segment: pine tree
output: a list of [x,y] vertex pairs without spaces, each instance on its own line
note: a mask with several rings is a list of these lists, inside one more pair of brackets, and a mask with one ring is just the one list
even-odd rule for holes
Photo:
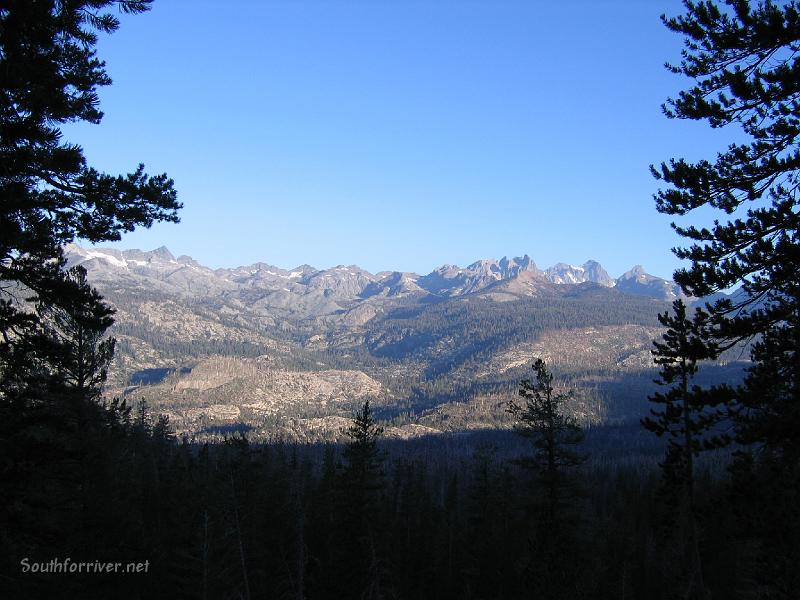
[[[65,279],[80,292],[79,300],[69,294],[59,305],[39,302],[36,307],[36,313],[42,324],[44,333],[49,339],[52,353],[48,361],[67,386],[76,390],[84,399],[93,400],[98,398],[107,376],[108,367],[113,357],[115,344],[115,338],[103,338],[107,329],[113,322],[113,309],[104,304],[102,297],[87,282],[85,268],[79,265],[69,270]],[[79,301],[88,297],[89,302]]]
[[800,13],[797,2],[726,0],[721,7],[713,1],[685,1],[686,15],[662,19],[669,29],[684,36],[685,46],[680,64],[667,67],[694,80],[693,85],[663,107],[668,117],[706,121],[712,128],[737,127],[744,141],[732,143],[713,160],[673,160],[651,171],[670,186],[655,195],[658,211],[681,217],[706,206],[722,211],[728,220],[715,220],[710,227],[673,225],[677,232],[692,242],[690,246],[674,250],[679,258],[691,260],[691,267],[676,271],[675,278],[687,294],[700,297],[740,286],[741,290],[708,306],[719,350],[724,350],[743,340],[755,341],[751,348],[752,365],[731,406],[738,440],[745,447],[735,466],[735,480],[757,480],[745,494],[737,492],[732,497],[738,502],[751,497],[748,507],[740,507],[742,532],[750,531],[761,552],[769,589],[791,597],[800,594],[800,579],[794,567],[800,559],[800,512],[794,499],[800,492],[800,316],[800,207],[797,200],[800,175],[800,60],[796,54],[800,40]]
[[111,33],[119,27],[119,21],[108,9],[115,6],[127,14],[148,11],[150,0],[45,0],[39,1],[15,0],[4,3],[0,16],[0,211],[0,375],[7,378],[9,370],[24,375],[23,363],[39,360],[45,354],[40,316],[28,310],[30,303],[68,308],[84,302],[89,310],[96,298],[64,272],[63,246],[77,238],[93,242],[117,240],[123,232],[158,221],[178,221],[176,211],[180,208],[172,182],[166,175],[147,177],[142,164],[126,176],[106,175],[88,166],[80,146],[63,140],[60,125],[72,122],[100,123],[102,115],[98,107],[97,88],[112,83],[94,50],[98,32]]
[[585,461],[585,457],[571,448],[582,441],[585,436],[574,417],[564,412],[563,404],[573,396],[573,392],[556,393],[553,384],[553,375],[542,359],[537,359],[532,365],[535,375],[535,380],[525,379],[520,382],[519,395],[526,399],[523,407],[512,400],[506,410],[517,419],[517,432],[522,435],[531,439],[535,450],[534,455],[519,461],[522,465],[533,470],[546,490],[546,509],[550,515],[555,515],[562,500],[562,491],[568,469],[579,465]]
[[385,429],[375,421],[368,399],[355,414],[351,425],[343,432],[350,440],[345,448],[344,453],[346,464],[344,473],[350,485],[366,490],[379,489],[381,486],[383,455],[376,443]]
[[[384,486],[383,462],[385,458],[377,443],[384,430],[375,420],[369,401],[367,399],[354,416],[352,424],[343,432],[349,439],[344,451],[345,464],[341,474],[341,511],[344,529],[344,544],[341,553],[345,563],[339,573],[347,594],[365,598],[381,598],[384,594],[383,590],[384,576],[378,540],[376,534],[376,522],[380,517],[379,508],[380,493]],[[353,588],[358,590],[355,594]]]
[[769,0],[754,6],[742,0],[726,0],[727,11],[710,2],[686,2],[687,15],[663,20],[668,28],[686,36],[682,62],[670,70],[695,79],[695,85],[668,102],[664,109],[669,118],[705,120],[713,127],[738,126],[748,141],[732,144],[713,161],[702,160],[692,164],[680,158],[653,170],[653,175],[672,186],[655,194],[658,211],[681,216],[707,205],[732,216],[728,222],[715,221],[710,228],[672,224],[678,233],[694,242],[690,247],[675,249],[677,257],[691,260],[691,268],[678,270],[674,277],[687,294],[700,297],[741,285],[742,293],[716,301],[709,309],[717,329],[716,336],[722,350],[742,340],[760,336],[762,343],[754,348],[751,378],[759,379],[760,365],[773,364],[782,380],[781,390],[769,389],[745,396],[742,415],[748,440],[774,447],[777,451],[797,456],[800,443],[786,432],[800,429],[798,374],[800,367],[798,320],[800,313],[800,219],[797,190],[800,173],[800,61],[795,54],[800,38],[800,15],[795,1],[777,5]]
[[660,378],[656,381],[659,385],[672,386],[666,393],[657,392],[648,399],[661,408],[651,410],[651,416],[642,420],[643,427],[659,435],[668,437],[666,455],[662,466],[665,491],[670,503],[680,516],[680,523],[685,533],[684,559],[687,580],[685,598],[703,598],[706,593],[703,578],[696,519],[695,484],[695,459],[701,451],[725,445],[730,440],[714,429],[727,416],[720,406],[724,406],[728,388],[704,389],[691,383],[698,370],[697,362],[714,358],[718,352],[716,346],[709,338],[709,314],[697,308],[692,320],[688,318],[685,304],[680,299],[673,302],[673,316],[668,312],[658,315],[659,321],[667,329],[663,335],[663,342],[654,342],[653,354],[655,363],[660,366]]
[[[103,174],[88,165],[80,147],[63,139],[61,125],[75,122],[100,123],[97,89],[111,82],[94,50],[98,33],[111,33],[120,25],[110,8],[136,14],[148,10],[150,0],[8,0],[0,8],[0,457],[0,534],[4,547],[3,568],[9,560],[46,551],[55,556],[84,556],[104,541],[96,539],[97,494],[91,494],[111,469],[108,449],[114,445],[107,433],[124,435],[123,415],[114,404],[108,410],[97,401],[114,344],[102,336],[112,321],[113,312],[87,283],[82,271],[67,272],[62,246],[76,239],[98,242],[119,239],[122,233],[160,221],[177,221],[178,200],[172,182],[166,175],[148,176],[141,165],[125,176]],[[54,581],[50,595],[87,596],[84,577],[62,590]],[[34,597],[29,589],[18,589],[8,597]]]
[[569,471],[584,462],[587,457],[572,448],[583,440],[584,435],[575,418],[564,411],[564,403],[573,395],[572,391],[557,393],[553,385],[553,375],[541,358],[532,364],[536,380],[525,379],[520,382],[519,395],[525,399],[524,407],[511,400],[507,409],[517,420],[517,432],[531,439],[534,449],[533,456],[518,459],[517,463],[534,473],[534,494],[528,511],[533,520],[533,534],[530,541],[531,551],[528,567],[529,582],[536,597],[565,598],[576,596],[571,587],[577,582],[571,575],[575,564],[564,560],[564,555],[578,546],[575,533],[576,521],[572,504],[576,489]]

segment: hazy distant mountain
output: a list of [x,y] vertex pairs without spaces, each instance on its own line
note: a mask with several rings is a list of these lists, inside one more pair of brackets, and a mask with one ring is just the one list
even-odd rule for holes
[[671,301],[680,297],[685,298],[680,288],[676,283],[669,281],[647,274],[641,265],[637,265],[616,280],[617,289],[625,293],[649,297],[667,301]]

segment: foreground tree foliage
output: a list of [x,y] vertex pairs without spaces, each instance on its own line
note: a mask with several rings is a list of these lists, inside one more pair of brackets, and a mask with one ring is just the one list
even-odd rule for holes
[[[81,291],[78,298],[68,295],[58,304],[51,304],[40,301],[36,304],[36,315],[40,321],[44,333],[51,341],[54,355],[48,357],[47,362],[67,386],[75,389],[80,395],[88,400],[95,400],[99,398],[102,386],[105,382],[109,365],[114,355],[116,339],[104,337],[106,331],[113,323],[113,309],[104,304],[102,297],[88,284],[85,267],[77,266],[68,270],[65,280],[71,288]],[[82,302],[82,298],[91,298],[89,303]]]
[[795,55],[800,38],[800,15],[795,1],[778,5],[768,2],[752,6],[747,2],[728,0],[729,10],[722,10],[711,2],[686,2],[688,14],[665,22],[669,28],[686,36],[684,60],[672,69],[696,80],[696,85],[669,102],[665,113],[674,118],[705,120],[713,127],[739,126],[749,142],[732,144],[712,162],[675,160],[654,170],[654,175],[672,186],[656,195],[658,211],[683,216],[702,206],[711,206],[733,217],[727,222],[715,222],[711,228],[673,225],[680,234],[696,243],[676,250],[677,256],[692,261],[692,267],[675,272],[675,279],[689,295],[706,296],[741,284],[742,293],[717,301],[709,308],[717,326],[716,337],[722,346],[758,336],[751,379],[769,379],[778,374],[781,384],[767,386],[770,393],[742,394],[742,433],[748,441],[759,442],[788,457],[797,457],[797,436],[787,434],[798,431],[798,336],[797,323],[800,312],[800,213],[797,196],[800,173],[800,59]]
[[537,359],[532,366],[535,376],[535,380],[525,379],[520,382],[519,395],[526,400],[524,406],[513,401],[509,401],[508,410],[517,420],[517,430],[519,434],[530,439],[534,449],[533,456],[521,459],[520,464],[532,470],[547,492],[543,500],[543,508],[548,518],[554,518],[565,499],[565,487],[567,487],[568,469],[584,462],[585,457],[571,448],[583,440],[583,434],[575,419],[564,407],[564,402],[573,396],[571,392],[556,392],[553,386],[554,376],[542,359]]
[[686,1],[687,14],[664,21],[668,28],[685,36],[684,60],[670,69],[693,79],[695,84],[665,106],[667,117],[706,121],[712,128],[738,127],[742,141],[733,143],[714,159],[692,163],[679,159],[652,169],[655,176],[671,186],[656,194],[657,209],[663,213],[682,216],[702,207],[718,208],[728,220],[715,220],[711,227],[672,225],[692,245],[674,250],[678,257],[692,261],[690,268],[677,271],[674,277],[687,294],[703,297],[739,286],[733,295],[707,305],[714,327],[714,342],[723,350],[743,340],[752,340],[752,364],[744,384],[738,388],[730,408],[741,450],[733,472],[737,487],[732,496],[741,510],[741,543],[752,549],[752,563],[758,565],[752,577],[753,593],[779,598],[800,597],[800,576],[796,567],[800,557],[800,438],[800,216],[798,197],[800,178],[800,56],[800,13],[797,2],[727,0],[723,3]]
[[82,304],[85,311],[101,311],[99,295],[64,272],[63,246],[76,238],[96,242],[120,239],[121,233],[161,220],[177,221],[176,211],[180,208],[172,182],[166,175],[147,176],[141,164],[130,175],[104,175],[87,164],[80,146],[63,140],[60,125],[80,121],[98,124],[103,116],[98,107],[98,88],[112,83],[94,50],[98,32],[111,33],[120,25],[111,9],[137,14],[149,9],[149,0],[105,0],[35,1],[21,0],[5,2],[0,12],[0,235],[0,378],[17,377],[19,365],[47,360],[49,336],[43,329],[41,315],[29,309],[30,303],[69,310]]
[[[0,482],[0,545],[3,549],[4,584],[17,582],[19,564],[11,571],[6,561],[25,556],[87,556],[92,549],[112,557],[122,552],[112,539],[125,537],[132,511],[140,508],[120,496],[122,479],[138,476],[126,470],[125,457],[116,451],[136,452],[143,441],[165,435],[166,428],[132,423],[125,402],[98,403],[115,342],[103,336],[113,321],[113,312],[87,282],[83,269],[66,270],[62,247],[77,238],[94,242],[120,239],[120,234],[159,220],[177,221],[178,202],[172,181],[165,175],[147,176],[142,165],[123,176],[101,173],[87,164],[80,146],[62,139],[61,125],[76,122],[100,123],[97,89],[111,82],[94,50],[98,33],[111,33],[120,25],[113,12],[140,13],[149,9],[149,0],[12,0],[0,3]],[[68,581],[52,588],[51,597],[81,597],[82,584]],[[27,597],[23,588],[2,597]],[[130,536],[127,543],[140,543]]]
[[344,596],[350,595],[366,599],[378,599],[386,596],[381,532],[375,528],[379,519],[384,487],[384,454],[378,447],[378,441],[384,430],[375,419],[368,399],[355,414],[351,425],[343,432],[349,440],[344,449],[344,463],[337,477],[336,487],[338,507],[343,519],[338,538],[339,548],[331,558],[338,555],[339,559],[330,562],[330,580],[336,584],[330,587]]
[[726,416],[722,409],[731,391],[727,386],[713,389],[704,389],[691,383],[698,370],[698,362],[714,358],[717,353],[716,345],[708,339],[709,315],[698,308],[692,319],[688,319],[685,304],[680,299],[673,302],[673,313],[659,314],[659,320],[666,329],[662,342],[654,342],[653,359],[660,368],[658,384],[671,387],[665,393],[657,392],[648,399],[658,407],[651,410],[651,416],[642,420],[643,427],[659,436],[667,436],[667,450],[662,464],[664,492],[672,514],[677,516],[677,534],[683,547],[683,568],[682,579],[686,581],[684,598],[707,598],[700,555],[695,493],[696,459],[700,452],[722,447],[729,443],[728,437],[717,429]]
[[526,400],[524,406],[510,400],[507,410],[517,419],[517,433],[531,440],[534,450],[534,455],[518,459],[519,464],[533,473],[533,488],[529,513],[534,531],[530,561],[527,567],[532,588],[539,594],[551,598],[574,597],[575,592],[568,584],[574,581],[572,567],[562,559],[566,551],[577,546],[573,524],[575,516],[574,505],[577,488],[571,470],[585,461],[586,457],[573,448],[583,440],[583,432],[563,403],[573,396],[572,392],[556,392],[553,386],[554,376],[541,358],[532,364],[535,380],[527,379],[520,381],[519,395]]

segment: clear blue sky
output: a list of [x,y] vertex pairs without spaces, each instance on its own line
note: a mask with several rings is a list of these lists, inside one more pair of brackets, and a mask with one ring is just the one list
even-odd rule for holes
[[371,271],[404,270],[425,273],[444,263],[464,265],[480,258],[530,254],[539,266],[596,259],[615,277],[638,262],[654,275],[669,276],[678,264],[669,249],[680,241],[669,228],[670,218],[656,213],[652,196],[657,187],[647,166],[675,156],[712,158],[731,133],[711,131],[705,124],[671,121],[661,115],[660,104],[689,82],[664,70],[664,61],[678,61],[682,40],[662,26],[658,15],[680,13],[681,3],[644,0],[487,2],[408,1],[308,2],[157,0],[148,14],[123,18],[119,32],[102,38],[98,49],[115,83],[101,90],[102,125],[69,126],[64,139],[82,144],[91,165],[112,173],[127,172],[143,161],[151,173],[169,172],[184,204],[180,224],[162,224],[127,235],[117,247],[149,249],[162,245],[213,267],[245,265],[259,260],[289,268],[304,262],[320,268],[355,263]]

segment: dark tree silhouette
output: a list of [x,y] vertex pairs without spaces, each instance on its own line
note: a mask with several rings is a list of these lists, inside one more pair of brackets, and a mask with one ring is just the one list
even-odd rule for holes
[[63,245],[78,238],[94,242],[120,239],[121,233],[159,221],[177,221],[178,202],[172,181],[165,175],[147,177],[141,164],[128,176],[107,175],[88,166],[80,146],[62,140],[61,124],[80,121],[98,124],[103,116],[98,107],[97,88],[112,83],[94,50],[98,32],[112,33],[120,23],[108,9],[115,7],[125,13],[139,13],[149,9],[149,0],[113,0],[36,1],[19,0],[4,3],[0,17],[0,209],[0,375],[36,358],[40,345],[41,327],[39,316],[27,309],[26,298],[44,305],[74,307],[82,303],[90,313],[99,299],[90,289],[64,274]]
[[669,440],[662,468],[666,495],[680,516],[679,522],[683,530],[687,598],[703,598],[706,594],[703,578],[696,519],[695,482],[695,458],[703,450],[725,445],[729,440],[714,429],[725,419],[726,414],[721,408],[729,397],[729,387],[705,389],[691,383],[698,370],[697,362],[714,358],[719,350],[709,338],[709,314],[697,308],[692,319],[688,318],[685,304],[680,299],[673,302],[673,314],[665,313],[659,315],[659,320],[666,329],[662,342],[654,342],[654,362],[660,366],[660,379],[655,381],[660,385],[672,387],[665,393],[658,392],[648,398],[660,408],[651,409],[651,416],[641,420],[644,427],[660,436],[666,435]]
[[344,456],[346,460],[345,474],[350,484],[365,489],[378,489],[381,485],[383,456],[376,443],[385,430],[375,420],[368,399],[355,414],[351,425],[343,433],[350,439],[344,451]]
[[524,407],[511,400],[507,409],[517,420],[517,432],[531,440],[534,448],[534,455],[516,460],[518,464],[532,471],[534,475],[533,497],[528,510],[533,520],[533,533],[530,541],[531,551],[526,570],[535,593],[552,598],[575,596],[575,591],[571,586],[576,582],[570,575],[573,565],[563,559],[570,548],[574,552],[578,545],[573,533],[576,528],[572,507],[576,490],[570,470],[584,462],[587,458],[573,448],[584,439],[584,434],[574,417],[565,412],[563,404],[574,394],[570,392],[556,392],[553,386],[553,375],[542,359],[537,359],[532,366],[536,380],[525,379],[520,382],[519,395],[525,399]]
[[[117,551],[111,542],[118,522],[129,518],[115,511],[117,477],[112,466],[116,450],[128,431],[126,407],[120,403],[100,404],[96,401],[113,349],[113,341],[101,339],[113,315],[79,270],[66,272],[63,246],[76,239],[98,242],[119,239],[122,233],[160,221],[177,221],[178,200],[172,181],[165,175],[147,176],[142,165],[122,176],[101,173],[88,165],[80,146],[63,140],[61,125],[75,122],[100,123],[97,88],[112,83],[94,50],[98,33],[112,33],[120,24],[111,9],[137,14],[149,9],[150,0],[10,0],[0,5],[0,456],[0,538],[4,542],[2,584],[23,585],[27,583],[7,574],[8,561],[45,551],[62,556],[87,556],[92,548],[106,551],[110,557]],[[43,596],[87,597],[82,577],[68,583],[43,582]],[[106,538],[98,535],[98,523],[112,524]],[[18,588],[7,597],[37,597]]]
[[517,432],[531,439],[535,451],[533,456],[520,460],[521,464],[535,471],[546,489],[546,502],[547,510],[552,516],[556,513],[559,503],[563,500],[561,492],[567,469],[578,465],[585,461],[585,457],[571,448],[583,440],[583,433],[574,417],[564,412],[563,403],[573,395],[572,391],[556,393],[553,387],[553,375],[542,359],[537,359],[532,365],[535,375],[535,380],[525,379],[520,382],[519,395],[525,399],[524,407],[511,400],[507,409],[517,420]]
[[380,492],[385,485],[383,467],[385,456],[376,443],[384,430],[375,420],[368,399],[354,415],[352,424],[342,432],[350,439],[344,450],[345,463],[341,475],[341,496],[345,543],[342,554],[345,561],[340,574],[348,594],[367,599],[376,599],[384,596],[384,577],[376,526],[379,515]]
[[713,127],[738,126],[748,141],[732,144],[714,160],[689,163],[681,158],[653,169],[654,176],[672,186],[655,194],[658,211],[681,216],[703,206],[715,207],[727,215],[741,215],[724,222],[715,221],[712,228],[672,225],[680,234],[695,243],[689,247],[674,250],[678,257],[692,261],[691,268],[678,270],[674,277],[687,294],[703,297],[741,284],[742,293],[716,301],[710,308],[722,349],[740,340],[762,336],[753,351],[753,378],[759,378],[759,365],[773,364],[782,383],[743,397],[742,415],[748,441],[756,441],[797,456],[797,436],[787,435],[800,427],[797,405],[800,362],[797,322],[800,311],[800,218],[797,198],[800,162],[800,62],[795,55],[800,38],[800,17],[796,2],[783,3],[763,2],[755,6],[739,0],[726,0],[726,11],[711,2],[686,2],[687,15],[663,21],[672,30],[686,36],[682,62],[671,70],[695,79],[695,85],[667,103],[664,110],[670,118],[705,120]]
[[87,282],[85,268],[76,265],[67,272],[66,281],[80,291],[80,298],[92,298],[88,304],[68,295],[59,305],[39,302],[36,307],[36,313],[42,324],[44,333],[53,348],[49,362],[66,385],[77,390],[86,400],[96,400],[107,377],[107,370],[114,353],[115,338],[104,338],[106,330],[113,322],[113,310],[104,304],[101,297]]
[[[691,267],[676,271],[675,278],[687,294],[700,297],[741,286],[739,291],[708,306],[720,349],[731,347],[741,340],[756,340],[750,353],[753,362],[743,386],[739,387],[733,413],[739,440],[753,456],[740,455],[738,480],[759,480],[751,492],[734,494],[737,501],[750,497],[753,505],[743,509],[742,531],[761,539],[756,544],[772,550],[760,552],[770,593],[782,593],[789,597],[800,595],[800,578],[795,567],[800,557],[800,512],[794,499],[800,492],[800,317],[800,207],[797,202],[800,179],[800,63],[797,54],[800,43],[800,13],[797,2],[726,0],[723,4],[685,0],[686,14],[673,18],[661,17],[668,28],[684,36],[685,46],[680,64],[668,68],[693,79],[693,85],[663,107],[667,117],[705,121],[713,128],[737,127],[744,140],[731,144],[713,160],[673,160],[652,169],[654,176],[671,186],[655,194],[658,211],[681,216],[703,207],[717,208],[727,217],[707,227],[672,225],[692,245],[674,250],[679,258],[691,260]],[[772,516],[754,517],[762,509]]]

